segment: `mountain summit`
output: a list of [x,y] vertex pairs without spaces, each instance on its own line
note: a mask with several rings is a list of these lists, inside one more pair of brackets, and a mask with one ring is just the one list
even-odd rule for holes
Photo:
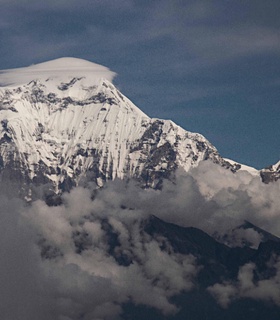
[[107,68],[84,60],[72,58],[63,58],[25,68],[6,70],[1,73],[0,78],[2,85],[0,89],[0,167],[1,177],[17,182],[21,182],[22,193],[30,192],[32,186],[47,185],[56,192],[69,190],[74,186],[90,180],[101,186],[106,180],[135,177],[145,187],[159,188],[164,178],[171,178],[175,170],[179,167],[186,171],[195,166],[201,161],[208,159],[235,172],[243,166],[222,158],[215,147],[200,134],[188,132],[169,120],[151,119],[139,109],[114,86],[111,82],[115,74]]

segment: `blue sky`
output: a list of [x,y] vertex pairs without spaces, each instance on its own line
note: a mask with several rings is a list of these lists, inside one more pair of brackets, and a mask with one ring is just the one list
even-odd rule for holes
[[280,0],[195,0],[118,0],[0,0],[0,69],[5,69],[25,66],[64,56],[71,56],[86,59],[107,66],[118,74],[115,83],[136,105],[151,117],[171,119],[185,129],[201,133],[216,146],[222,156],[259,168],[275,163],[280,159],[280,114],[280,17]]

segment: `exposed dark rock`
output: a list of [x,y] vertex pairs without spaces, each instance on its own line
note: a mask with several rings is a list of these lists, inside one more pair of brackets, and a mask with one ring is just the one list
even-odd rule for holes
[[70,82],[66,83],[61,83],[58,87],[59,90],[63,91],[67,90],[71,87],[78,81],[82,79],[83,78],[73,78]]
[[260,174],[262,181],[263,182],[267,184],[271,182],[274,182],[278,180],[279,178],[280,180],[280,172],[275,171],[271,171],[263,170],[265,171],[261,171]]
[[[248,262],[252,262],[256,264],[259,273],[262,274],[268,269],[267,262],[274,256],[280,256],[280,243],[279,238],[275,237],[276,241],[269,240],[260,244],[257,250],[247,247],[242,247],[230,248],[223,244],[218,242],[213,238],[199,229],[191,227],[186,228],[165,222],[153,216],[143,224],[144,231],[154,237],[162,236],[167,240],[169,245],[171,245],[174,251],[183,254],[191,254],[196,257],[198,263],[204,266],[198,277],[200,284],[204,284],[206,287],[224,279],[235,279],[238,273],[239,268]],[[273,234],[270,238],[274,239]],[[164,245],[161,249],[165,250]],[[270,234],[266,232],[267,236]]]

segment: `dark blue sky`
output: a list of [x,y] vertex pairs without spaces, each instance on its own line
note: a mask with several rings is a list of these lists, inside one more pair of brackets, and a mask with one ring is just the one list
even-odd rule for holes
[[259,168],[275,163],[280,159],[280,37],[279,0],[152,0],[47,0],[0,0],[0,69],[25,66],[64,56],[71,56],[86,59],[106,66],[118,73],[115,83],[137,106],[150,116],[170,119],[188,130],[201,133],[217,147],[222,156]]

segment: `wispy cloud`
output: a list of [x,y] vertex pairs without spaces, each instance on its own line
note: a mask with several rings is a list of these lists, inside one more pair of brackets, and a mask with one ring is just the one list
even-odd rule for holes
[[276,270],[276,274],[270,278],[257,281],[254,281],[254,273],[256,268],[255,264],[251,263],[246,264],[239,269],[238,280],[234,283],[226,283],[216,284],[208,288],[208,291],[217,299],[219,303],[223,308],[227,308],[229,304],[236,300],[243,298],[249,298],[263,301],[272,302],[280,306],[280,291],[279,287],[280,283],[280,264],[278,260],[271,266]]
[[[60,1],[48,2],[36,1],[32,3],[15,1],[2,3],[2,30],[6,29],[9,35],[17,39],[22,36],[29,37],[35,46],[37,42],[46,47],[53,47],[55,40],[70,41],[76,44],[77,50],[82,41],[88,40],[87,47],[97,51],[102,50],[109,43],[116,51],[136,45],[140,51],[143,44],[152,42],[162,38],[166,39],[164,48],[168,53],[169,59],[181,48],[183,61],[193,67],[201,67],[213,62],[218,63],[225,60],[248,55],[254,55],[262,53],[279,52],[279,30],[272,27],[259,25],[252,21],[243,22],[237,25],[233,25],[224,21],[223,17],[226,6],[214,4],[204,1],[195,2],[167,1],[160,2],[156,1],[144,5],[129,0],[116,3],[110,0],[106,1],[85,1],[82,6],[78,6],[76,1]],[[99,42],[98,48],[94,48],[95,40],[103,38],[103,43]],[[44,36],[39,35],[38,31],[44,32]],[[160,46],[157,50],[160,54]],[[46,59],[49,54],[47,50]]]

